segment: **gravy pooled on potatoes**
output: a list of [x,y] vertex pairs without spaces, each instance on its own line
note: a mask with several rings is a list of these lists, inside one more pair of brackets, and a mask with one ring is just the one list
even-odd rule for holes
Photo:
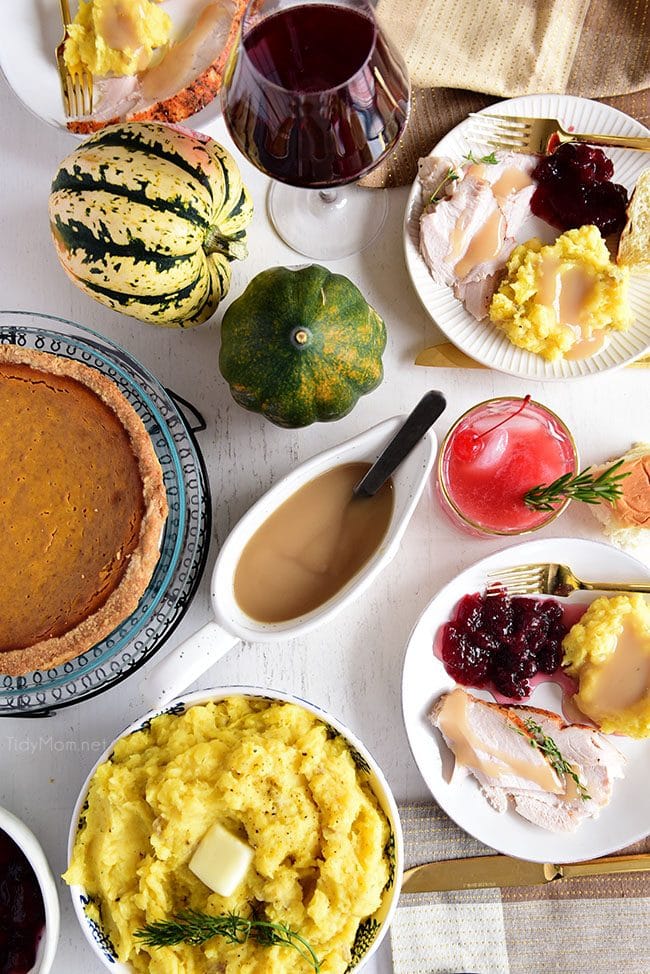
[[368,561],[380,545],[386,533],[393,512],[393,487],[389,480],[374,497],[356,498],[351,491],[370,467],[369,463],[355,462],[336,466],[304,485],[271,514],[253,535],[243,550],[235,572],[234,593],[240,608],[257,621],[268,623],[282,622],[299,617],[317,608],[337,593]]

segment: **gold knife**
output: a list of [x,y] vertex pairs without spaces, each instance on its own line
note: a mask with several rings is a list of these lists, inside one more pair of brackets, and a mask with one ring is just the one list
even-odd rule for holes
[[418,893],[454,890],[519,886],[541,885],[558,880],[597,875],[650,871],[650,853],[604,858],[562,865],[530,862],[502,855],[490,855],[432,862],[406,870],[403,874],[401,893]]
[[[477,362],[448,342],[443,342],[424,349],[419,352],[415,360],[415,364],[421,366],[455,368],[461,368],[482,369],[486,367]],[[630,363],[626,367],[639,368],[650,367],[650,355],[645,355]]]

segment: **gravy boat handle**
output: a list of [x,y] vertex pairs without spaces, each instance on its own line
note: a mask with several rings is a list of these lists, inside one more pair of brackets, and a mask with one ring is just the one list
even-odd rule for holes
[[240,637],[226,630],[215,622],[210,622],[190,636],[170,652],[145,675],[140,685],[144,699],[150,710],[162,710],[240,641]]

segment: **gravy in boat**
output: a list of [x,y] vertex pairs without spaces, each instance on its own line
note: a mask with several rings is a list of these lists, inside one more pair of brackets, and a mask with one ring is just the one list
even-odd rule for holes
[[357,573],[376,551],[385,536],[393,511],[393,488],[390,480],[372,497],[355,497],[351,491],[370,467],[369,463],[355,462],[337,466],[310,481],[292,495],[263,522],[244,548],[235,572],[234,593],[240,608],[255,620],[265,623],[284,622],[301,616],[319,607],[338,592]]

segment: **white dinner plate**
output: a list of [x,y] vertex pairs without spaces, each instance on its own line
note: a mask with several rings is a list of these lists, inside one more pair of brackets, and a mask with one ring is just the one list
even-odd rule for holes
[[[419,223],[422,207],[420,184],[417,178],[408,197],[404,223],[406,263],[414,286],[425,308],[436,324],[457,347],[485,366],[510,374],[536,380],[576,378],[622,367],[650,349],[650,276],[631,276],[629,298],[635,322],[627,332],[613,332],[602,350],[587,359],[548,362],[540,356],[515,347],[502,332],[486,320],[480,322],[467,312],[450,288],[435,284],[419,251]],[[649,130],[629,116],[604,104],[569,95],[532,95],[510,99],[488,107],[483,111],[511,115],[557,118],[577,132],[601,132],[620,135],[649,135]],[[642,151],[608,148],[603,149],[615,165],[613,180],[632,190],[641,171],[650,165],[650,156]],[[448,156],[460,162],[467,151],[481,149],[481,145],[467,139],[470,122],[469,118],[456,126],[433,149],[431,154]],[[531,214],[517,236],[518,243],[537,236],[550,243],[559,232]]]
[[[627,758],[625,779],[614,781],[612,800],[597,819],[585,820],[574,833],[557,834],[530,823],[511,809],[500,815],[488,804],[472,775],[448,781],[453,764],[452,754],[426,717],[433,703],[443,692],[457,686],[433,652],[433,641],[438,628],[448,620],[461,596],[484,589],[488,569],[538,562],[555,561],[567,564],[582,578],[603,581],[644,580],[650,578],[649,569],[629,555],[604,543],[587,540],[552,538],[523,543],[493,554],[464,571],[440,591],[423,612],[409,639],[403,668],[402,701],[405,727],[414,758],[427,785],[438,804],[466,832],[502,853],[531,861],[559,863],[583,860],[607,854],[643,838],[650,832],[650,791],[647,780],[650,763],[650,740],[636,740],[614,735],[610,740]],[[545,682],[536,687],[527,704],[561,713],[561,691],[555,683]],[[599,593],[580,592],[570,597],[570,601],[591,602]],[[493,700],[489,692],[468,689],[476,695]]]
[[[52,125],[65,128],[66,124],[54,54],[63,34],[59,0],[21,0],[8,5],[0,33],[0,66],[9,84],[25,106],[37,116]],[[173,20],[172,39],[187,30],[205,4],[205,0],[166,0],[164,7]],[[218,95],[206,108],[192,116],[192,127],[199,131],[215,119],[220,111]],[[77,6],[75,0],[70,3],[73,16]]]

